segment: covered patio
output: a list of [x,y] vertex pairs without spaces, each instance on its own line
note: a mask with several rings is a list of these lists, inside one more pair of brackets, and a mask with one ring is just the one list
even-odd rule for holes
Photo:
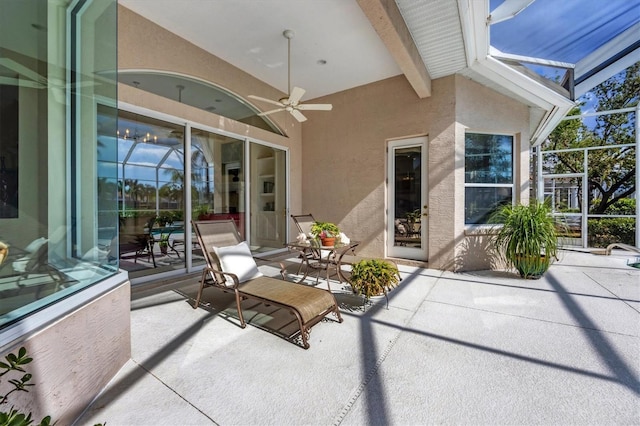
[[[324,321],[312,329],[310,350],[304,350],[286,337],[287,321],[271,308],[256,305],[244,307],[252,325],[241,330],[230,304],[217,292],[205,293],[205,306],[195,310],[190,306],[198,277],[188,277],[181,281],[157,282],[133,289],[131,318],[132,357],[76,424],[104,422],[110,425],[147,424],[524,424],[637,424],[640,420],[638,404],[640,364],[640,270],[628,265],[638,259],[636,253],[614,250],[610,257],[577,251],[562,251],[559,259],[541,280],[523,280],[508,271],[457,273],[401,265],[403,282],[391,292],[388,310],[383,299],[363,309],[362,302],[343,289],[337,293],[345,322]],[[276,276],[277,270],[263,264],[261,271]]]

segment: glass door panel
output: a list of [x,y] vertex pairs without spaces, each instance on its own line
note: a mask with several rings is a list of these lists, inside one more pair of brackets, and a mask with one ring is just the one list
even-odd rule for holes
[[427,197],[427,189],[425,160],[426,152],[426,137],[391,142],[389,146],[388,169],[389,181],[388,196],[389,216],[387,246],[388,256],[419,260],[427,260],[427,221],[428,207],[426,203]]
[[286,199],[286,154],[284,150],[251,143],[250,148],[251,176],[251,233],[249,242],[253,251],[265,252],[283,248],[286,241],[287,210]]
[[[244,152],[244,141],[198,129],[192,128],[191,133],[191,176],[192,218],[199,220],[233,219],[240,232],[242,239],[246,239],[245,232],[245,181]],[[200,265],[205,263],[200,247],[196,243],[196,239],[193,235],[192,265]]]
[[120,110],[118,121],[118,192],[120,224],[119,229],[119,254],[120,268],[127,270],[132,278],[178,269],[185,268],[184,243],[184,159],[183,127],[170,123]]

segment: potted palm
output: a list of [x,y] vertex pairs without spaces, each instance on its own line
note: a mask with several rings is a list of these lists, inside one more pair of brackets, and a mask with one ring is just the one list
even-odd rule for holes
[[529,205],[506,205],[500,208],[494,216],[492,221],[501,225],[496,234],[494,240],[495,249],[508,266],[515,268],[523,278],[539,279],[546,271],[554,258],[557,258],[558,242],[557,222],[551,214],[551,209],[548,204],[533,200]]
[[328,222],[321,222],[317,221],[312,224],[310,231],[314,238],[320,238],[322,246],[334,246],[336,238],[339,236],[340,232],[339,228],[334,223]]
[[388,307],[388,299],[387,292],[397,286],[401,278],[398,269],[395,265],[388,261],[377,259],[365,259],[357,262],[352,265],[350,277],[348,279],[354,293],[358,295],[364,295],[366,303],[371,297],[384,295],[387,300]]

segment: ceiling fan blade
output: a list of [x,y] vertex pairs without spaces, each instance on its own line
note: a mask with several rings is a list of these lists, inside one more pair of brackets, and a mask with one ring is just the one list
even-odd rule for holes
[[248,95],[249,98],[262,101],[274,105],[282,107],[285,106],[283,103],[269,99],[253,95]]
[[46,84],[46,78],[45,78],[36,72],[23,65],[12,60],[8,58],[2,57],[0,60],[0,65],[10,69],[19,74],[25,77],[34,81],[42,84]]
[[298,87],[294,87],[291,92],[290,96],[289,97],[289,104],[296,106],[306,91],[303,89]]
[[332,104],[299,104],[296,109],[303,110],[319,110],[328,111],[332,110]]
[[301,112],[296,109],[292,109],[291,113],[296,120],[300,122],[303,122],[307,120],[307,119]]
[[286,109],[284,108],[277,108],[279,109],[275,109],[268,111],[267,111],[257,114],[259,116],[263,116],[274,113],[278,112],[283,111]]
[[8,77],[0,76],[0,84],[6,85],[26,87],[40,89],[44,88],[46,86],[37,82],[25,79],[21,79],[12,77]]

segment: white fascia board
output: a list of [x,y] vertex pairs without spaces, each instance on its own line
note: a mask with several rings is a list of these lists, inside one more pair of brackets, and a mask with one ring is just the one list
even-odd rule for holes
[[499,50],[492,46],[490,46],[490,55],[495,58],[514,61],[534,64],[558,68],[571,69],[575,68],[575,64],[545,59],[512,54],[505,53]]
[[458,6],[467,59],[469,68],[529,102],[531,106],[540,108],[545,111],[542,119],[531,135],[530,142],[532,146],[540,144],[574,106],[574,102],[490,56],[489,33],[489,0],[458,0]]
[[489,17],[490,24],[494,24],[513,18],[525,9],[536,0],[504,0],[504,2],[500,5],[494,9]]
[[484,60],[478,61],[473,65],[472,69],[510,91],[525,99],[533,105],[550,111],[554,106],[568,106],[570,108],[574,106],[574,102],[534,80],[512,68],[491,56],[487,56]]
[[573,101],[548,88],[536,81],[524,75],[505,64],[494,58],[487,56],[484,60],[476,62],[472,68],[476,72],[493,81],[507,90],[524,99],[532,106],[540,108],[547,112],[530,137],[531,146],[539,145],[575,105]]
[[458,0],[458,8],[467,61],[469,67],[480,58],[485,58],[489,53],[489,27],[488,23],[489,5],[488,0]]
[[571,109],[573,107],[554,107],[543,119],[530,137],[530,146],[533,147],[540,145],[557,126]]

